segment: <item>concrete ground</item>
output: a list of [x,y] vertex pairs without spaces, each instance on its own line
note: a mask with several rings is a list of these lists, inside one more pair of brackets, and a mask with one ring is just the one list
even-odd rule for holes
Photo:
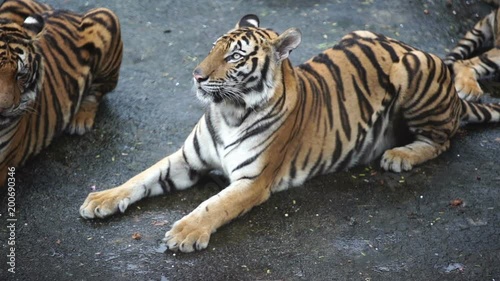
[[[361,167],[348,171],[319,177],[298,188],[275,194],[267,202],[220,229],[212,236],[208,250],[189,254],[167,252],[158,244],[170,225],[221,188],[210,180],[188,191],[146,200],[134,205],[124,214],[101,221],[87,221],[79,218],[78,209],[93,186],[100,190],[120,184],[178,148],[204,111],[192,92],[191,71],[208,52],[216,39],[234,26],[241,16],[250,13],[258,14],[263,25],[282,32],[289,27],[299,27],[303,33],[302,45],[290,55],[295,65],[337,42],[341,36],[352,30],[367,29],[385,34],[442,56],[466,30],[492,8],[476,0],[455,0],[450,8],[445,0],[384,1],[376,0],[349,0],[214,1],[50,0],[54,6],[82,12],[93,7],[104,6],[113,9],[121,19],[125,50],[119,87],[106,97],[99,112],[94,130],[82,137],[63,136],[16,173],[17,186],[16,273],[7,272],[6,257],[9,251],[6,215],[7,197],[3,195],[0,202],[0,280],[432,280],[500,280],[500,125],[467,126],[454,139],[451,149],[437,159],[406,173],[398,174],[382,172],[376,167]],[[457,207],[451,204],[454,200],[463,201]]]

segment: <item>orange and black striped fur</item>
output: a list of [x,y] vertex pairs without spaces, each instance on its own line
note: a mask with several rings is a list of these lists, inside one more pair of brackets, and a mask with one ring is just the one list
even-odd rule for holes
[[65,130],[72,134],[82,134],[91,129],[99,102],[104,94],[114,89],[117,83],[122,54],[122,46],[119,22],[115,14],[107,9],[94,9],[83,15],[67,11],[55,10],[47,5],[27,0],[18,1],[8,0],[0,5],[0,186],[5,183],[8,168],[20,166],[31,156],[50,144],[53,139]]
[[496,9],[478,22],[475,25],[471,30],[467,32],[454,48],[446,55],[444,62],[451,67],[454,74],[454,82],[458,93],[461,98],[472,101],[477,100],[483,95],[483,91],[479,85],[478,80],[494,76],[500,74],[500,9]]
[[[500,122],[500,104],[474,104],[460,99],[456,93],[450,71],[439,58],[387,37],[366,31],[358,31],[347,35],[338,44],[294,69],[287,56],[301,42],[301,33],[292,27],[280,35],[271,30],[258,27],[259,19],[253,15],[244,16],[237,26],[216,41],[210,53],[193,71],[198,98],[207,104],[207,110],[179,150],[118,187],[90,194],[80,208],[81,216],[88,219],[105,217],[117,212],[123,212],[133,203],[143,198],[188,188],[196,183],[200,174],[213,170],[223,171],[231,184],[216,195],[203,202],[193,211],[175,223],[164,239],[169,249],[187,252],[206,248],[211,235],[219,227],[268,199],[272,192],[303,184],[306,180],[316,175],[342,170],[358,164],[368,163],[380,157],[382,169],[398,172],[409,170],[414,166],[434,158],[447,149],[462,120],[474,122]],[[403,130],[413,137],[409,143],[400,144]]]

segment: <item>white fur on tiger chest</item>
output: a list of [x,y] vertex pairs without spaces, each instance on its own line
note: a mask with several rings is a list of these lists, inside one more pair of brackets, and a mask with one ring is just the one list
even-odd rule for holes
[[267,110],[262,110],[264,111],[251,113],[239,126],[233,126],[227,123],[229,119],[224,120],[220,112],[214,112],[215,120],[219,121],[213,125],[221,142],[217,146],[217,155],[212,155],[220,170],[232,181],[247,177],[253,177],[258,175],[263,168],[263,157],[271,139],[269,135],[273,134],[275,131],[284,120],[280,120],[262,132],[254,135],[250,132],[265,124],[255,123],[267,114]]

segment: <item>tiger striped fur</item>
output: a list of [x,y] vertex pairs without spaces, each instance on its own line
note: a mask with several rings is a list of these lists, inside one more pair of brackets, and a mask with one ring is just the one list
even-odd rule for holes
[[[118,187],[90,194],[80,208],[81,216],[88,219],[105,217],[117,212],[123,212],[133,203],[143,198],[189,188],[196,183],[200,175],[212,170],[221,170],[230,181],[228,187],[202,203],[193,211],[175,223],[163,239],[170,250],[188,252],[206,248],[211,235],[219,227],[268,199],[271,193],[300,185],[313,176],[345,169],[358,164],[368,163],[381,156],[382,169],[399,172],[436,157],[448,148],[461,120],[476,122],[500,122],[500,105],[473,104],[460,99],[454,89],[450,71],[438,57],[420,51],[399,41],[367,31],[357,31],[346,36],[335,46],[294,69],[288,59],[289,53],[299,45],[302,36],[299,30],[292,28],[279,35],[271,30],[258,27],[259,21],[255,15],[244,16],[235,28],[217,40],[208,56],[196,67],[193,73],[199,99],[207,104],[207,110],[179,150]],[[401,146],[399,137],[405,130],[413,135],[413,140]]]
[[50,6],[29,0],[7,0],[0,5],[0,186],[5,183],[8,168],[22,165],[29,157],[38,153],[65,130],[72,134],[82,134],[91,129],[100,100],[104,94],[114,89],[117,83],[122,54],[122,44],[118,19],[109,9],[93,9],[84,15],[79,15],[68,11],[54,10]]
[[458,43],[445,57],[444,62],[451,67],[454,74],[454,80],[455,86],[460,97],[467,100],[477,100],[483,95],[483,91],[479,85],[478,80],[499,74],[500,64],[500,46],[499,29],[500,25],[499,21],[500,13],[500,9],[496,9],[478,22],[475,25],[472,30],[468,31]]

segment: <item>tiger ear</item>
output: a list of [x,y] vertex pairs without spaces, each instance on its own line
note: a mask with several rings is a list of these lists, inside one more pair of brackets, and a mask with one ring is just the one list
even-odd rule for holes
[[45,23],[43,18],[39,15],[32,15],[27,17],[23,23],[23,28],[30,33],[31,36],[34,37],[42,31]]
[[247,27],[259,27],[260,22],[257,16],[253,14],[248,14],[243,17],[240,20],[236,26],[236,28]]
[[287,30],[277,38],[273,40],[273,45],[275,49],[276,59],[281,61],[287,58],[292,50],[296,48],[300,44],[301,40],[301,33],[299,29],[295,28],[291,28]]

